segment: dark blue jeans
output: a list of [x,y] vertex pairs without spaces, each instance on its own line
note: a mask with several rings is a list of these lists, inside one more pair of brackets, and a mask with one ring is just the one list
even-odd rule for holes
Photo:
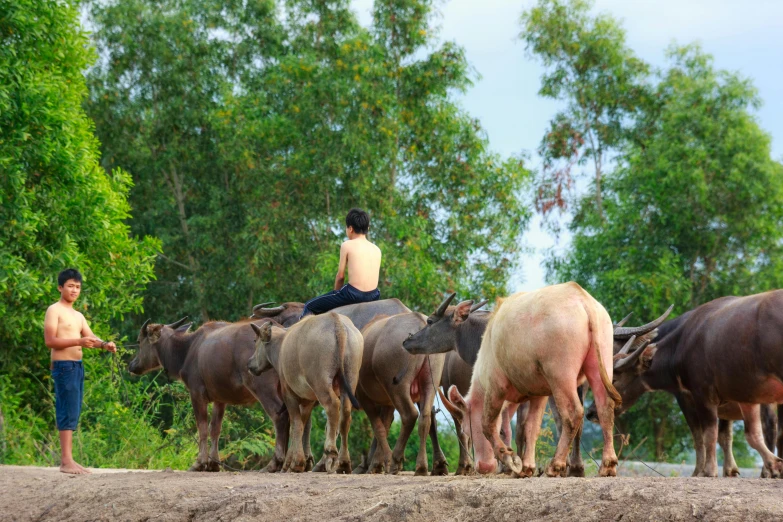
[[78,424],[82,405],[84,386],[84,367],[82,361],[53,361],[51,375],[54,382],[56,420],[58,431],[75,430]]
[[345,284],[339,291],[332,291],[317,297],[305,303],[304,309],[300,319],[308,315],[318,315],[339,307],[352,304],[375,301],[380,298],[380,293],[378,289],[372,291],[366,292],[358,290],[349,284]]

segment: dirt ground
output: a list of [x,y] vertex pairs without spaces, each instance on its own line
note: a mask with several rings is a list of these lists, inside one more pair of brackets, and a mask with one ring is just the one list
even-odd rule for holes
[[89,520],[168,521],[260,520],[286,521],[369,520],[390,521],[509,520],[783,520],[783,480],[666,478],[564,479],[521,479],[472,477],[354,476],[243,473],[131,472],[124,470],[94,470],[94,475],[77,477],[60,474],[56,469],[0,466],[0,521]]

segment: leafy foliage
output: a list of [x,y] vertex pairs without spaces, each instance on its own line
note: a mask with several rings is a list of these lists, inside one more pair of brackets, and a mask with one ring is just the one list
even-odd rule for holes
[[81,72],[95,58],[79,25],[77,8],[62,3],[30,1],[4,2],[0,19],[0,214],[0,336],[0,374],[14,373],[19,389],[27,392],[22,403],[37,404],[42,393],[33,380],[40,379],[48,366],[42,331],[45,307],[57,300],[56,275],[69,266],[79,267],[85,278],[80,308],[98,335],[110,336],[109,321],[141,310],[141,293],[153,274],[153,261],[160,244],[149,236],[141,240],[131,236],[125,221],[131,217],[127,196],[132,183],[130,176],[119,168],[107,173],[98,163],[99,145],[93,134],[93,125],[80,106],[87,89]]

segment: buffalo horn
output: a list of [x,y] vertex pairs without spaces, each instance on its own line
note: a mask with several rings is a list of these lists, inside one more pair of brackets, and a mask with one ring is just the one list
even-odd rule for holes
[[470,312],[471,313],[476,311],[482,307],[487,304],[488,300],[485,299],[476,304],[475,304],[471,307]]
[[634,335],[642,335],[660,326],[666,319],[671,312],[674,305],[672,304],[663,315],[654,321],[642,326],[636,327],[619,327],[614,329],[614,339],[627,339]]
[[619,373],[630,369],[634,366],[636,362],[645,350],[650,341],[646,340],[638,349],[626,357],[618,359],[614,363],[614,372]]
[[277,307],[271,308],[257,308],[259,309],[254,308],[253,312],[255,317],[269,317],[277,315],[281,313],[287,309],[286,305],[282,305]]
[[634,312],[632,312],[627,315],[619,322],[613,325],[615,329],[616,328],[621,327],[626,323],[633,313]]
[[173,329],[176,329],[183,325],[187,320],[189,316],[185,316],[179,320],[174,323],[172,323],[165,326],[167,326]]
[[265,303],[258,304],[254,306],[252,310],[254,314],[257,310],[258,310],[267,306],[275,304],[275,302],[263,302]]
[[435,314],[437,317],[441,317],[445,314],[446,309],[454,298],[457,293],[452,293],[447,297],[445,298],[436,311]]
[[147,319],[143,324],[141,328],[141,331],[142,335],[146,336],[147,334],[147,327],[150,322],[150,319]]
[[630,349],[634,343],[635,339],[636,341],[636,336],[632,336],[626,343],[618,353],[618,355],[624,355],[628,353],[629,353]]

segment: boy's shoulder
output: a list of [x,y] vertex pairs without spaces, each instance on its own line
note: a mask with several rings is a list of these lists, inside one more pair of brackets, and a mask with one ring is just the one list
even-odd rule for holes
[[78,317],[83,318],[83,314],[75,309],[64,306],[58,301],[54,303],[47,308],[47,314],[52,313],[58,315],[58,316],[63,313],[67,313],[74,314]]

